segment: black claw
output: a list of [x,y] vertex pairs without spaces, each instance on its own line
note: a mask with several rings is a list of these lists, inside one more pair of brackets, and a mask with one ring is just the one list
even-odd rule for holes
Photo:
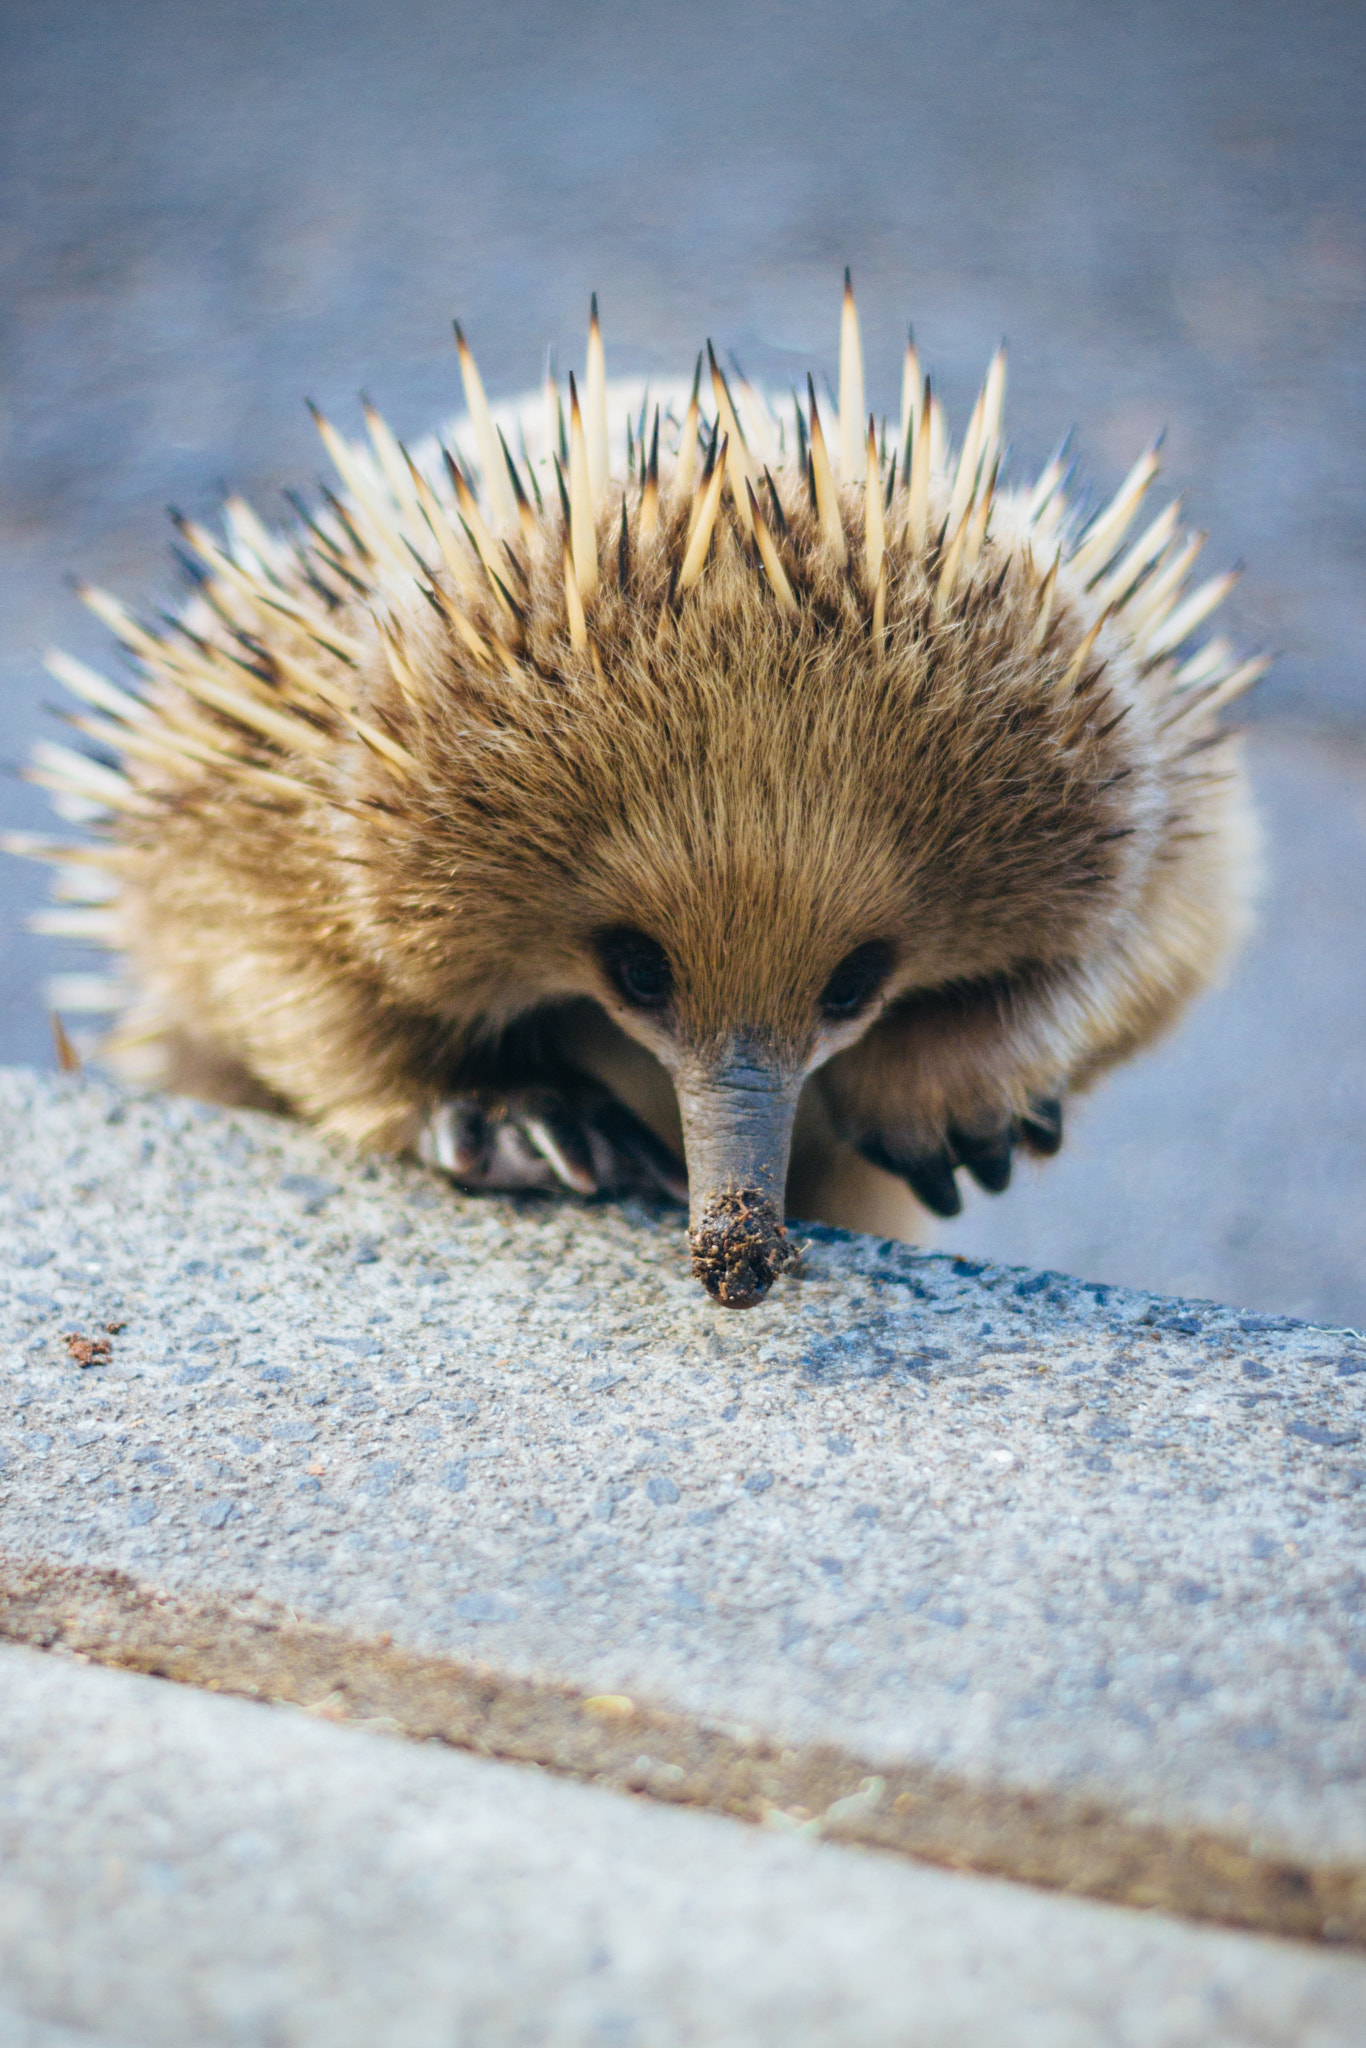
[[1014,1127],[1009,1125],[990,1133],[971,1133],[954,1124],[949,1131],[949,1143],[952,1151],[986,1192],[996,1194],[1003,1193],[1010,1183],[1015,1137]]
[[954,1175],[953,1163],[946,1152],[933,1157],[904,1165],[899,1170],[919,1200],[934,1213],[946,1219],[958,1215],[962,1207],[962,1200]]
[[961,1198],[954,1176],[954,1162],[946,1149],[934,1154],[911,1155],[891,1152],[880,1138],[874,1137],[860,1143],[858,1149],[870,1162],[905,1180],[921,1203],[933,1213],[946,1218],[959,1215],[962,1205]]
[[1051,1157],[1057,1153],[1063,1141],[1063,1107],[1060,1100],[1049,1099],[1035,1101],[1020,1122],[1020,1136],[1027,1149],[1040,1156]]

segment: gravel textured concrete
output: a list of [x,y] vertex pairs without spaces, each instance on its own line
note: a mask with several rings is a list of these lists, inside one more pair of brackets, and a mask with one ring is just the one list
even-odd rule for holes
[[0,1996],[0,2041],[4,2048],[132,2048],[127,2041],[117,2041],[105,2031],[94,2033],[82,2027],[72,2027],[44,2020],[29,2012],[22,2011],[7,1998]]
[[0,1079],[1,1528],[5,1550],[72,1565],[113,1565],[175,1589],[264,1596],[407,1646],[634,1698],[895,1765],[951,1771],[984,1793],[1084,1794],[1134,1821],[1206,1829],[1313,1868],[1366,1873],[1362,1676],[1366,1676],[1366,1587],[1360,1567],[1366,1343],[1359,1336],[814,1232],[802,1274],[745,1316],[715,1311],[687,1275],[681,1222],[631,1209],[460,1198],[415,1170],[358,1162],[297,1126],[10,1073]]
[[1344,2048],[1358,2039],[1366,1961],[935,1871],[623,1798],[510,1767],[324,1726],[295,1716],[7,1649],[0,1650],[0,1967],[17,2030],[0,2005],[0,2042],[19,2048],[114,2048],[110,2034],[153,2048],[372,2048],[545,2043],[555,2048],[770,2048],[854,2042],[865,2048],[1095,2048]]
[[[1167,1050],[1103,1092],[1054,1170],[969,1217],[949,1241],[987,1255],[1329,1320],[1366,1323],[1366,1121],[1359,1037],[1366,930],[1362,531],[1366,494],[1363,10],[1267,0],[1151,1],[1139,14],[1082,0],[843,7],[597,0],[590,9],[448,0],[243,0],[229,9],[200,0],[9,0],[0,20],[0,307],[6,370],[0,401],[0,709],[8,760],[46,729],[40,651],[53,641],[99,663],[109,646],[65,586],[79,572],[138,600],[170,591],[165,503],[212,520],[225,479],[270,511],[283,485],[308,489],[322,462],[302,395],[354,424],[356,391],[369,387],[406,436],[448,415],[459,395],[448,320],[461,314],[497,396],[531,385],[552,337],[565,367],[580,361],[588,292],[601,293],[612,366],[657,374],[688,363],[708,331],[781,389],[810,361],[833,370],[839,271],[852,262],[864,316],[872,403],[893,407],[907,318],[958,422],[1002,333],[1010,339],[1012,459],[1027,468],[1074,422],[1083,478],[1113,486],[1147,436],[1166,426],[1165,460],[1216,565],[1247,560],[1229,630],[1281,656],[1250,710],[1271,722],[1256,765],[1272,816],[1273,894],[1264,939],[1232,986]],[[80,961],[21,929],[45,887],[37,869],[0,861],[0,1060],[50,1061],[43,977]],[[44,799],[19,786],[0,797],[6,824],[46,827]]]

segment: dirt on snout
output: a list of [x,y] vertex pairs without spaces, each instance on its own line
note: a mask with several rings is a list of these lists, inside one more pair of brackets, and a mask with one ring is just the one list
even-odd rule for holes
[[748,1308],[764,1298],[777,1274],[798,1262],[799,1254],[770,1200],[754,1188],[718,1192],[706,1199],[701,1226],[690,1232],[692,1270],[715,1301],[729,1308]]

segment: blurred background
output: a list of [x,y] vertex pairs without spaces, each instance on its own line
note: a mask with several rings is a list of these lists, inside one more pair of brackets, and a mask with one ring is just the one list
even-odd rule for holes
[[[952,1248],[1358,1327],[1366,1323],[1366,267],[1366,9],[1316,0],[1035,0],[1035,4],[603,0],[556,4],[324,0],[6,0],[0,12],[0,608],[0,757],[18,764],[43,726],[40,651],[54,641],[100,662],[109,650],[65,585],[78,572],[133,598],[173,591],[164,505],[210,518],[226,483],[269,512],[321,469],[304,393],[354,430],[362,388],[409,438],[459,407],[450,317],[463,319],[495,397],[532,385],[553,339],[564,367],[580,362],[589,293],[601,295],[611,372],[685,370],[707,334],[734,350],[750,375],[786,387],[810,361],[834,373],[841,268],[856,275],[873,405],[894,412],[908,319],[959,433],[992,348],[1008,337],[1014,475],[1029,474],[1073,425],[1085,479],[1106,490],[1162,426],[1168,482],[1211,536],[1210,563],[1247,562],[1228,628],[1281,657],[1245,715],[1269,848],[1261,932],[1226,989],[1203,1001],[1179,1034],[1076,1110],[1063,1158],[940,1232]],[[80,960],[22,930],[45,888],[41,870],[0,859],[0,1060],[53,1063],[41,979]],[[4,823],[45,828],[41,795],[10,779],[0,786]]]

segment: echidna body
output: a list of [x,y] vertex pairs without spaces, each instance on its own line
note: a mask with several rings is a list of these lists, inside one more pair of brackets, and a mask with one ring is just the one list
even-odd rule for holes
[[887,450],[864,419],[858,325],[846,290],[838,424],[823,422],[814,397],[784,422],[711,360],[708,399],[633,420],[624,472],[609,464],[608,395],[595,310],[583,397],[525,424],[518,463],[499,434],[462,336],[470,450],[409,458],[369,408],[367,450],[319,422],[345,488],[283,537],[230,501],[223,543],[181,522],[201,586],[181,615],[152,629],[90,592],[142,672],[129,692],[60,655],[50,665],[95,714],[75,721],[113,760],[42,748],[34,772],[70,808],[107,819],[99,849],[18,848],[111,874],[117,893],[101,909],[49,913],[48,929],[107,939],[127,955],[131,989],[121,1042],[156,1047],[168,1080],[276,1104],[371,1146],[414,1151],[467,1186],[687,1192],[694,1271],[721,1304],[749,1306],[791,1259],[786,1213],[915,1234],[914,1204],[953,1214],[959,1166],[999,1192],[1016,1146],[1056,1151],[1064,1097],[1149,1041],[1215,973],[1244,922],[1252,847],[1243,781],[1218,713],[1262,671],[1217,640],[1192,654],[1187,644],[1232,580],[1185,589],[1196,549],[1170,511],[1132,533],[1156,460],[1145,455],[1110,506],[1079,525],[1055,461],[1031,491],[998,489],[1004,361],[998,357],[956,454],[910,352],[900,441]]

